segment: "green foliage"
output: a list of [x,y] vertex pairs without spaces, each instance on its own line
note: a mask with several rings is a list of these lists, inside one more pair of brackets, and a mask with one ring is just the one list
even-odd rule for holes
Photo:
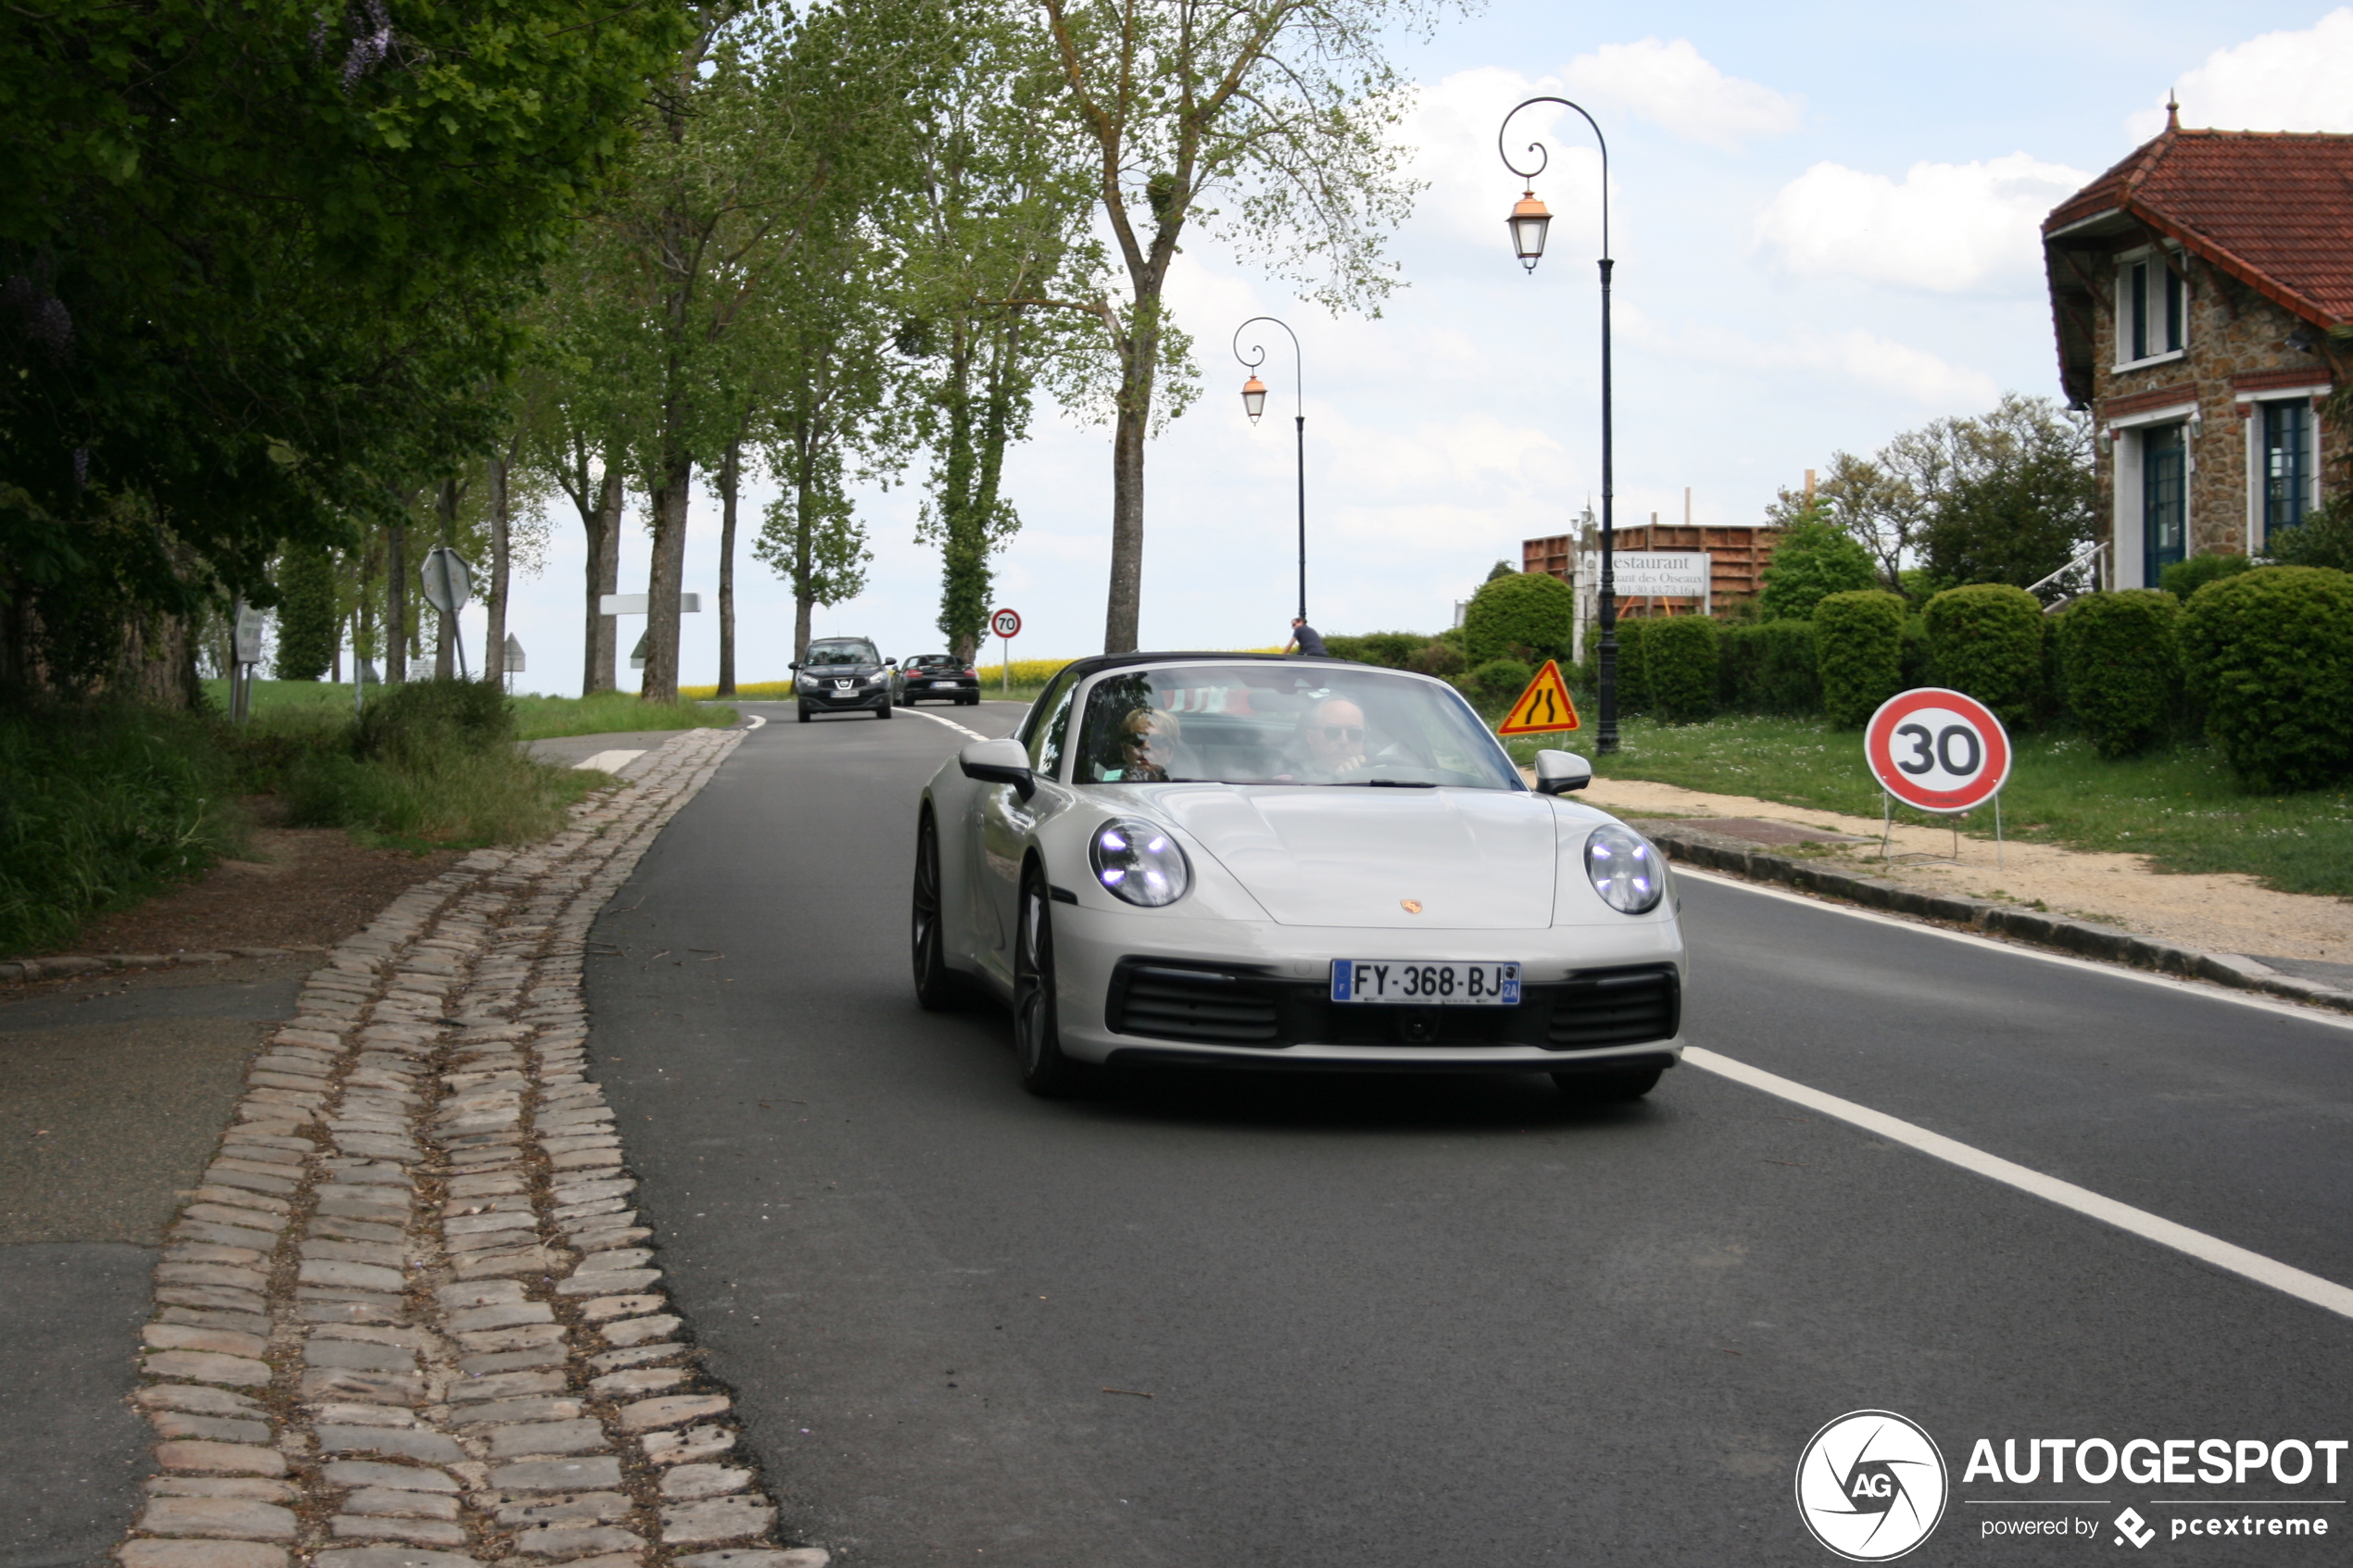
[[1565,658],[1574,637],[1575,595],[1567,583],[1546,573],[1514,573],[1491,579],[1476,591],[1466,611],[1463,628],[1465,655],[1474,669],[1498,658],[1543,659]]
[[82,919],[199,872],[233,842],[238,825],[226,803],[233,797],[232,763],[214,739],[218,727],[208,718],[109,704],[88,709],[34,709],[0,715],[0,954],[20,953],[69,944]]
[[475,681],[417,681],[388,687],[383,696],[368,703],[355,729],[352,750],[359,759],[414,760],[450,749],[479,752],[513,741],[514,719],[508,698],[496,685]]
[[1491,704],[1508,704],[1518,697],[1533,677],[1533,671],[1528,664],[1509,659],[1500,659],[1484,663],[1472,671],[1470,679],[1474,691]]
[[329,672],[339,640],[336,574],[332,556],[317,546],[296,546],[286,551],[279,571],[280,598],[274,668],[278,680],[317,683]]
[[1468,665],[1457,641],[1450,641],[1441,637],[1432,639],[1408,657],[1405,667],[1419,672],[1443,678],[1450,678],[1462,674]]
[[2206,554],[2188,558],[2161,568],[2159,587],[2184,603],[2200,588],[2209,583],[2251,570],[2255,563],[2246,556],[2237,554]]
[[1643,655],[1650,704],[1660,721],[1670,723],[1701,722],[1713,716],[1720,676],[1720,633],[1715,621],[1703,614],[1656,618],[1644,637]]
[[2167,591],[2137,589],[2085,595],[2072,601],[2057,619],[2055,635],[2065,699],[2099,757],[2116,759],[2143,752],[2165,737],[2179,703],[2180,671],[2178,635],[2183,611],[2179,598]]
[[1814,624],[1811,621],[1780,620],[1723,626],[1719,649],[1720,702],[1727,707],[1765,714],[1818,713],[1822,703]]
[[1921,617],[1927,632],[1931,676],[1935,684],[1973,696],[1995,713],[2007,729],[2018,731],[2030,725],[2045,696],[2043,646],[2045,621],[2038,600],[2021,589],[1996,583],[1982,583],[1942,592],[1930,600]]
[[1398,632],[1326,636],[1327,649],[1336,657],[1360,662],[1399,669],[1414,668],[1414,658],[1433,644],[1433,639],[1421,633]]
[[1835,727],[1850,729],[1861,727],[1880,705],[1902,688],[1902,647],[1905,618],[1903,599],[1893,594],[1875,590],[1831,594],[1816,604],[1813,617],[1824,710]]
[[[1952,584],[2004,583],[2022,589],[2064,567],[2093,537],[2098,500],[2093,464],[2090,420],[2045,399],[2010,394],[1990,413],[1978,419],[1941,421],[1914,438],[1923,449],[1915,464],[1928,504],[1919,540],[1931,578]],[[2044,592],[2055,597],[2063,590],[2056,583]]]
[[1483,581],[1491,582],[1518,572],[1520,569],[1509,561],[1499,559]]
[[2353,766],[2353,575],[2310,566],[2258,568],[2208,584],[2190,597],[2181,635],[2185,674],[2205,708],[2207,735],[2249,788],[2263,791],[2306,790],[2342,784]]
[[[1644,651],[1650,628],[1658,623],[1648,618],[1617,619],[1613,631],[1617,650],[1617,700],[1620,713],[1646,712],[1653,706]],[[1579,667],[1579,683],[1583,689],[1598,694],[1601,634],[1598,627],[1589,628],[1583,659]]]
[[1829,595],[1871,589],[1879,580],[1869,553],[1861,544],[1815,513],[1806,513],[1793,520],[1765,570],[1758,611],[1766,620],[1811,618],[1818,602]]
[[2324,568],[2353,572],[2353,496],[2340,494],[2308,514],[2302,524],[2275,532],[2267,542],[2267,550],[2274,563]]

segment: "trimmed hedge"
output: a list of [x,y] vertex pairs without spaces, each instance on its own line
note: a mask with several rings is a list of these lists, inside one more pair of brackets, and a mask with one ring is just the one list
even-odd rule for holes
[[2184,603],[2208,583],[2241,573],[2253,568],[2248,557],[2237,554],[2209,554],[2193,557],[2166,566],[2160,570],[2160,588]]
[[2135,589],[2086,595],[2076,599],[2058,616],[2054,637],[2065,699],[2100,757],[2113,759],[2132,755],[2166,737],[2179,704],[2181,672],[2178,640],[2183,609],[2174,594],[2163,590]]
[[1501,576],[1480,585],[1466,608],[1462,630],[1464,653],[1473,670],[1502,658],[1565,658],[1574,639],[1575,595],[1567,583],[1548,574],[1530,572]]
[[2188,600],[2182,631],[2183,667],[2191,687],[2206,707],[2206,734],[2247,786],[2274,793],[2341,784],[2353,770],[2353,575],[2322,568],[2283,566],[2252,570],[2209,583]]
[[1927,631],[1931,675],[1934,684],[1971,696],[1994,711],[2007,728],[2017,730],[2032,723],[2044,694],[2044,617],[2039,600],[2020,588],[1998,583],[1981,583],[1943,591],[1929,601],[1922,617]]
[[1656,619],[1642,638],[1647,692],[1657,717],[1669,723],[1701,722],[1713,716],[1720,673],[1719,631],[1715,621],[1705,615],[1683,615]]
[[1520,696],[1533,677],[1534,671],[1529,665],[1513,659],[1503,659],[1486,662],[1473,671],[1468,680],[1478,695],[1495,704],[1509,704]]
[[1722,625],[1719,647],[1719,693],[1722,705],[1756,713],[1796,715],[1819,711],[1821,701],[1815,630],[1810,620],[1781,620]]
[[1890,592],[1872,590],[1832,594],[1819,600],[1812,616],[1824,710],[1832,723],[1840,728],[1860,728],[1881,703],[1903,688],[1902,653],[1905,619],[1904,600]]
[[[1617,666],[1617,709],[1620,713],[1649,712],[1652,703],[1645,657],[1645,637],[1655,622],[1647,619],[1618,619],[1615,630],[1618,648]],[[1581,687],[1598,695],[1600,631],[1597,625],[1588,629],[1584,658],[1578,666]]]

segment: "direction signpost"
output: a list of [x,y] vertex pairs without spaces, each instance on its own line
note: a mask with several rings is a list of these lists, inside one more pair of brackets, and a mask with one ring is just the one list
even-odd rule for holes
[[1018,613],[1011,608],[1000,608],[992,613],[990,620],[990,630],[1002,640],[1003,651],[1002,690],[1010,693],[1010,640],[1021,631],[1022,621]]
[[1998,867],[2002,860],[2003,833],[2000,795],[2011,767],[2012,748],[2003,724],[1983,704],[1959,692],[1942,688],[1919,688],[1896,694],[1878,709],[1866,727],[1866,763],[1884,792],[1882,859],[1886,857],[1892,834],[1893,805],[1899,801],[1919,810],[1945,815],[1964,814],[1992,801],[1995,814]]
[[457,615],[471,598],[471,571],[460,556],[449,546],[436,546],[427,553],[419,569],[422,588],[429,604],[448,618],[462,679],[469,678],[462,643],[462,635]]
[[233,634],[233,662],[231,692],[232,719],[242,723],[249,719],[253,670],[260,660],[263,638],[264,620],[260,610],[239,600],[235,607]]

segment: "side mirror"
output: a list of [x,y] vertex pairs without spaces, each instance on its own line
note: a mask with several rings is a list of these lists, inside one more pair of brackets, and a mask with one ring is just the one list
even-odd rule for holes
[[1555,749],[1542,749],[1536,753],[1534,762],[1538,794],[1557,796],[1586,787],[1592,779],[1592,765],[1588,759],[1577,754]]
[[975,742],[959,752],[959,765],[966,777],[986,783],[1013,786],[1026,803],[1036,793],[1037,784],[1026,748],[1017,739],[1004,738]]
[[797,673],[801,667],[800,663],[797,661],[793,661],[788,664],[788,670]]
[[896,659],[885,659],[882,662],[887,666],[896,666],[898,662]]

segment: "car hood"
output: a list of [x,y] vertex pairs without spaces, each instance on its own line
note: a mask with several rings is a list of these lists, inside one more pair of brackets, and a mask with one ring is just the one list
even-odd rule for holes
[[1554,811],[1543,797],[1506,791],[1195,784],[1125,786],[1120,795],[1143,801],[1220,862],[1277,922],[1290,925],[1472,929],[1541,929],[1553,923],[1556,863]]

